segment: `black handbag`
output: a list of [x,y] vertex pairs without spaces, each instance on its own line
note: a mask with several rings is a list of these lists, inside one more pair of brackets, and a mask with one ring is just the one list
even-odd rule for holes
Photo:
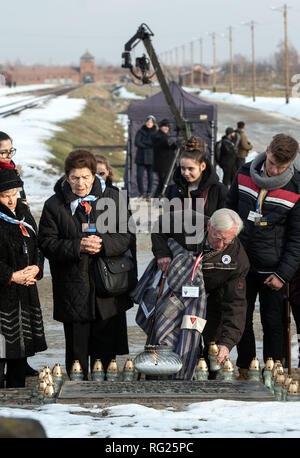
[[125,255],[110,257],[102,257],[100,256],[95,260],[94,265],[95,281],[96,295],[102,298],[105,297],[112,297],[121,295],[130,291],[137,285],[137,271],[133,259],[125,254]]

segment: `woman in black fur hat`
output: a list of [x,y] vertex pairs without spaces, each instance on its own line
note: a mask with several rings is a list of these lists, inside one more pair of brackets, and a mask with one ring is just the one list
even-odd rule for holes
[[0,373],[0,386],[4,387],[4,369],[6,363],[6,387],[25,387],[26,363],[26,358],[32,356],[37,352],[46,350],[47,347],[44,334],[43,321],[36,283],[42,276],[43,259],[38,248],[37,239],[37,227],[28,207],[19,199],[19,192],[22,188],[23,182],[13,169],[2,169],[0,173],[0,307],[0,334],[5,338],[5,346],[1,346]]

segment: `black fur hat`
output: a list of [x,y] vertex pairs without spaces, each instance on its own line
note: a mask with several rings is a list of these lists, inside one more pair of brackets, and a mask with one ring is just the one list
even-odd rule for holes
[[22,188],[23,186],[23,182],[17,173],[16,170],[10,169],[1,169],[0,172],[0,192],[2,192],[13,189],[18,188]]

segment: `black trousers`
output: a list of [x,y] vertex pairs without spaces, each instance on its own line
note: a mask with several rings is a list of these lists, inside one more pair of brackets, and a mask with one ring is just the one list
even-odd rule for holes
[[167,177],[168,172],[157,172],[158,180],[158,184],[154,194],[155,199],[156,198],[160,197],[161,194],[163,190],[164,183]]
[[286,364],[287,348],[287,320],[285,302],[286,287],[282,287],[279,291],[275,291],[264,285],[264,281],[270,274],[265,274],[249,273],[246,279],[247,311],[245,330],[237,347],[238,357],[236,363],[238,367],[248,369],[252,360],[256,355],[255,335],[253,328],[253,316],[257,294],[259,295],[261,323],[263,330],[263,353],[264,363],[270,356],[275,360],[281,360],[284,365]]
[[237,157],[236,164],[237,171],[242,165],[246,164],[245,163],[245,158]]
[[228,162],[221,165],[221,167],[223,171],[223,184],[227,186],[231,186],[231,184],[234,178],[236,171],[237,171],[236,164],[234,161],[230,161],[230,159]]
[[74,360],[79,360],[83,370],[84,380],[88,380],[89,364],[90,361],[90,371],[92,370],[95,360],[100,358],[105,372],[111,360],[116,358],[116,337],[117,328],[116,323],[119,317],[117,316],[107,320],[96,319],[94,322],[84,322],[64,323],[64,328],[66,347],[65,361],[67,374],[69,378]]
[[25,387],[25,380],[26,366],[27,358],[21,358],[17,359],[0,359],[0,387],[3,388],[4,386],[4,379],[5,363],[6,365],[6,388],[21,388]]
[[150,165],[143,165],[137,164],[137,181],[138,191],[140,195],[144,195],[144,173],[146,169],[147,177],[147,194],[151,194],[153,181],[153,167],[150,163]]

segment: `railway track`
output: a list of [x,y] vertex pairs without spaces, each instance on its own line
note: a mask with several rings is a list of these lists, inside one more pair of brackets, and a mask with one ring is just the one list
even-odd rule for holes
[[[59,96],[64,95],[82,86],[82,83],[77,85],[73,85],[61,86],[58,88],[51,88],[34,91],[34,93],[39,95],[27,96],[26,98],[0,106],[0,118],[5,118],[19,113],[27,109],[32,108],[38,105],[45,100],[51,97],[55,97]],[[28,94],[32,94],[31,90]]]

